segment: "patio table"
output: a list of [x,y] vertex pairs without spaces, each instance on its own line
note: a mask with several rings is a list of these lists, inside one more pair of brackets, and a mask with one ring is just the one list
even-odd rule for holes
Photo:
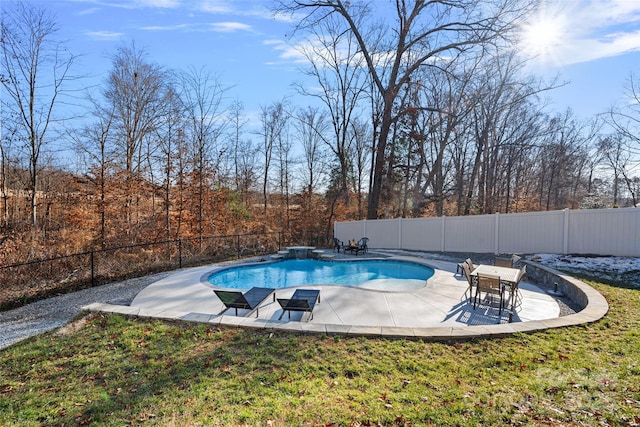
[[513,314],[515,307],[515,287],[517,284],[517,280],[519,272],[519,269],[492,265],[479,264],[471,273],[472,278],[477,278],[478,275],[483,275],[498,276],[502,283],[510,287],[511,293],[511,307],[509,317],[509,323],[511,323],[513,319]]

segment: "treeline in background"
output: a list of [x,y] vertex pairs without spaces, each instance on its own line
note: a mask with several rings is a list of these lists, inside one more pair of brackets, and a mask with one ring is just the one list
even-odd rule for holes
[[[640,80],[632,75],[624,85],[631,102],[588,120],[579,120],[571,111],[551,112],[545,99],[560,83],[540,80],[526,73],[527,59],[512,47],[513,33],[527,8],[483,8],[480,0],[469,16],[430,10],[432,2],[415,2],[412,10],[398,8],[388,27],[404,22],[404,32],[389,31],[357,2],[325,2],[300,22],[298,33],[311,41],[302,52],[309,62],[299,72],[314,82],[314,89],[298,83],[292,85],[302,103],[284,97],[261,107],[259,114],[246,113],[242,100],[229,100],[229,88],[209,69],[189,67],[175,71],[153,61],[149,52],[129,41],[111,53],[111,70],[99,87],[82,87],[83,78],[73,71],[78,54],[68,51],[57,37],[57,22],[41,2],[3,2],[1,47],[2,135],[0,142],[0,264],[10,263],[137,243],[218,235],[285,232],[293,243],[330,244],[334,220],[481,214],[636,205],[640,181],[637,171]],[[305,6],[284,2],[281,12],[299,12]],[[388,55],[374,55],[383,45]],[[479,20],[476,13],[495,13]]]

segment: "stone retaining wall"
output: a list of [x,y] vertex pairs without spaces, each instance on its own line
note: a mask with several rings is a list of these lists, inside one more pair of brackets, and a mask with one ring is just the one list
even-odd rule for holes
[[608,304],[602,295],[583,282],[562,272],[532,261],[522,261],[527,267],[527,278],[533,282],[552,288],[557,284],[557,289],[563,293],[577,305],[580,313],[589,307],[596,308],[594,314],[598,313],[593,320],[600,318],[608,311]]

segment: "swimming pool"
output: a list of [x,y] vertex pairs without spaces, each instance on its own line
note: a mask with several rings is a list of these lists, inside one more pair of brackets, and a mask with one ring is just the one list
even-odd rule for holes
[[366,260],[337,262],[306,259],[288,260],[264,264],[256,264],[231,267],[214,272],[206,278],[210,284],[225,288],[248,289],[254,286],[281,288],[309,285],[325,285],[330,284],[359,287],[369,289],[392,291],[404,291],[422,288],[426,285],[426,280],[433,276],[434,271],[431,267],[402,261]]

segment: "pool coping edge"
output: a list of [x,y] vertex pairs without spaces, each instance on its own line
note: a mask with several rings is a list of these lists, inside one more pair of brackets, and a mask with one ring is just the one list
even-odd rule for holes
[[113,313],[142,318],[150,318],[197,323],[204,323],[226,327],[240,327],[250,329],[273,330],[302,333],[370,337],[405,338],[439,341],[448,341],[503,337],[518,333],[531,333],[544,330],[578,325],[598,321],[608,313],[609,306],[605,298],[596,290],[582,281],[553,269],[528,260],[527,264],[535,268],[540,268],[564,281],[564,286],[575,287],[574,291],[582,293],[587,301],[583,309],[573,314],[547,319],[489,325],[440,326],[430,327],[384,326],[367,326],[315,323],[299,321],[262,319],[260,318],[165,310],[153,310],[135,307],[104,303],[94,303],[82,307],[83,311]]

